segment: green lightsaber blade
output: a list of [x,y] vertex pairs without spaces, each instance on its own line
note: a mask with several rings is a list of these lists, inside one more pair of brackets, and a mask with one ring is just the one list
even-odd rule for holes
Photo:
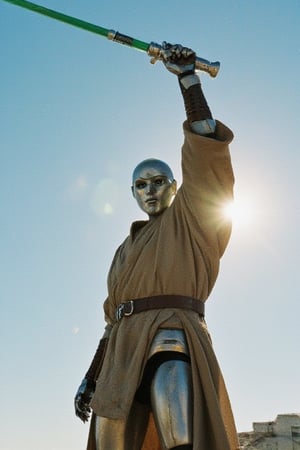
[[[108,29],[99,26],[59,12],[44,7],[25,0],[2,0],[15,5],[52,18],[62,22],[67,23],[74,26],[105,37],[110,38],[114,41],[113,34],[119,34],[120,36],[120,41],[125,36]],[[147,51],[149,47],[149,43],[143,42],[139,40],[131,38],[126,36],[123,43],[139,50],[148,52]]]
[[[54,19],[74,26],[105,37],[116,42],[148,53],[149,56],[152,57],[151,62],[153,63],[160,59],[161,46],[153,42],[147,43],[142,41],[120,33],[113,30],[110,30],[88,22],[82,20],[33,3],[26,0],[2,0],[7,2],[43,15],[50,17]],[[220,66],[220,62],[210,62],[200,57],[196,57],[196,69],[207,72],[210,76],[215,77],[218,73]]]

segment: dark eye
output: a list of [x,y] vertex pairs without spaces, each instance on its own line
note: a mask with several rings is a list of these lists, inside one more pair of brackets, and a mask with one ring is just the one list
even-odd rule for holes
[[160,185],[164,184],[164,179],[162,178],[157,178],[156,180],[155,178],[155,183],[156,185]]
[[147,183],[140,181],[142,182],[137,182],[136,181],[135,186],[137,189],[141,189],[145,188],[146,184]]

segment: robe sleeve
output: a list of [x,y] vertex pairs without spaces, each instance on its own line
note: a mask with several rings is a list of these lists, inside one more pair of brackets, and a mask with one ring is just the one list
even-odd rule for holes
[[219,257],[223,255],[231,233],[231,223],[229,219],[225,217],[224,210],[226,204],[233,200],[233,194],[234,178],[229,150],[229,145],[233,138],[233,134],[229,128],[217,121],[216,134],[216,138],[214,139],[195,134],[191,131],[186,121],[184,124],[184,132],[185,138],[182,150],[182,174],[183,178],[182,191],[187,205],[203,231],[212,239],[215,237],[219,250]]

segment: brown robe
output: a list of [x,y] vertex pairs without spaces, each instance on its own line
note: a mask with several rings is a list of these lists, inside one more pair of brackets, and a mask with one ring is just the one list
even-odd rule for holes
[[[141,221],[133,223],[129,235],[118,249],[113,260],[108,278],[108,295],[104,307],[106,322],[112,326],[107,352],[91,405],[95,415],[126,420],[132,411],[134,396],[142,376],[151,342],[158,328],[181,328],[185,331],[191,357],[194,405],[193,424],[193,450],[236,450],[238,446],[236,430],[227,392],[205,323],[199,319],[197,313],[183,309],[151,310],[127,317],[116,323],[115,318],[116,307],[123,301],[162,294],[174,294],[194,297],[205,303],[217,278],[220,259],[227,245],[231,231],[231,225],[222,213],[224,205],[232,199],[234,180],[228,146],[234,135],[223,123],[217,122],[216,140],[192,133],[185,121],[184,126],[185,140],[182,149],[182,183],[171,206],[153,221]],[[153,424],[151,420],[143,449],[159,450],[160,446],[153,432]],[[88,450],[95,449],[92,425]]]

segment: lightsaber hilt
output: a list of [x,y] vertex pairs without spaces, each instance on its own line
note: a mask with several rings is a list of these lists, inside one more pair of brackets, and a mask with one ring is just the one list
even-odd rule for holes
[[[152,42],[149,44],[132,38],[126,35],[120,33],[113,30],[110,30],[107,37],[109,39],[119,43],[125,45],[147,52],[151,58],[150,62],[154,64],[158,60],[162,60],[162,46],[156,43]],[[211,62],[205,59],[196,56],[195,65],[195,69],[206,72],[212,77],[216,77],[219,71],[220,67],[220,62]]]
[[[207,73],[212,77],[216,77],[219,71],[220,67],[220,62],[216,61],[217,62],[211,62],[205,59],[196,56],[195,63],[195,68],[196,70],[203,71]],[[151,42],[148,48],[147,52],[150,57],[152,57],[150,61],[151,63],[155,63],[158,60],[162,59],[161,54],[162,46],[153,42]]]
[[[162,46],[153,42],[149,43],[144,42],[121,33],[98,26],[82,20],[44,7],[25,0],[2,0],[7,2],[46,16],[50,17],[54,19],[97,34],[108,38],[108,39],[127,46],[146,52],[151,58],[152,63],[162,59],[161,54]],[[196,56],[196,61],[195,66],[196,70],[200,70],[206,72],[213,78],[217,76],[220,66],[220,62],[211,62],[205,59]]]

